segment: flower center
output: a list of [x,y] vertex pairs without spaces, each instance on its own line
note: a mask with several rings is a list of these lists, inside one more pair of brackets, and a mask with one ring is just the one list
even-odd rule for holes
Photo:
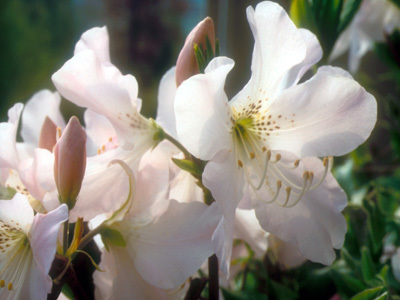
[[18,286],[24,282],[25,275],[26,275],[31,263],[32,255],[28,238],[18,223],[13,220],[9,220],[6,222],[0,219],[0,295],[5,292],[5,288],[9,291],[14,290],[15,286]]
[[234,143],[234,151],[238,168],[243,170],[246,178],[257,198],[264,203],[271,203],[275,202],[282,207],[293,207],[301,200],[308,191],[316,189],[324,180],[328,172],[329,166],[329,162],[328,158],[324,158],[322,162],[324,171],[316,177],[314,171],[310,170],[298,159],[291,154],[286,152],[278,153],[267,148],[267,143],[259,129],[258,120],[249,115],[240,117],[232,123],[234,123],[232,132]]

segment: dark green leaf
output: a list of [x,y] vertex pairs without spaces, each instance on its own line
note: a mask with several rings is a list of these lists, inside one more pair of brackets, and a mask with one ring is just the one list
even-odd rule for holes
[[368,248],[367,247],[363,247],[361,250],[361,263],[362,269],[361,267],[363,277],[366,282],[373,280],[375,276],[375,272],[374,263],[372,259],[371,255]]
[[380,287],[372,288],[359,293],[350,299],[353,300],[368,300],[373,299],[377,296],[378,296],[381,291],[383,287],[381,285]]
[[363,0],[349,0],[345,1],[343,9],[340,16],[340,24],[338,28],[338,34],[340,34],[349,25],[358,9],[362,1]]

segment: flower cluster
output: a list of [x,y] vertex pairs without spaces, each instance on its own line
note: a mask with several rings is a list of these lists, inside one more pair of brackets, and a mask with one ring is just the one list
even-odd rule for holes
[[[133,294],[138,299],[180,299],[188,288],[188,278],[195,275],[209,257],[215,254],[224,277],[229,277],[232,258],[237,255],[233,241],[240,238],[260,256],[269,247],[285,265],[292,266],[306,259],[328,265],[335,260],[335,250],[342,247],[347,227],[343,212],[348,198],[331,173],[332,156],[341,156],[355,149],[367,139],[375,125],[377,112],[376,101],[347,71],[325,65],[303,80],[304,76],[322,58],[322,49],[315,35],[306,29],[298,29],[280,5],[267,1],[247,9],[247,17],[255,41],[251,67],[251,79],[230,101],[224,90],[227,75],[234,66],[233,59],[218,55],[213,22],[209,17],[197,26],[188,37],[177,62],[162,78],[159,90],[157,116],[155,120],[144,117],[140,112],[142,100],[138,98],[138,84],[134,76],[122,74],[110,59],[107,28],[93,28],[83,34],[75,47],[74,55],[52,77],[57,92],[41,91],[34,95],[25,106],[18,102],[9,111],[9,121],[0,124],[0,162],[2,194],[0,205],[0,299],[46,299],[48,293],[59,294],[65,282],[75,294],[80,292],[72,280],[74,259],[96,235],[102,259],[93,275],[96,299],[123,299]],[[66,124],[59,109],[60,96],[84,109],[84,128],[74,116]],[[51,282],[48,274],[52,264],[62,266]],[[20,117],[22,141],[16,141]]]

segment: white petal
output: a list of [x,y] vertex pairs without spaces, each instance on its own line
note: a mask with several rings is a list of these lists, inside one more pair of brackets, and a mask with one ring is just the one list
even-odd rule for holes
[[[43,281],[48,280],[48,274],[56,252],[58,232],[61,224],[68,219],[68,210],[67,205],[63,204],[56,209],[46,214],[36,214],[33,221],[30,232],[30,243],[35,261],[38,267],[42,271],[41,277]],[[47,285],[47,293],[51,292],[51,280],[49,285]]]
[[19,158],[16,146],[16,138],[19,120],[21,112],[23,108],[23,103],[16,103],[13,107],[9,109],[8,114],[9,120],[6,122],[0,123],[0,143],[1,147],[0,156],[0,168],[8,168],[17,169]]
[[59,92],[66,98],[77,105],[88,108],[99,114],[103,115],[109,119],[118,134],[120,145],[129,148],[133,147],[134,142],[139,143],[139,139],[145,138],[149,135],[150,139],[154,136],[149,128],[149,121],[139,114],[137,107],[137,100],[138,88],[136,79],[130,75],[122,75],[119,70],[112,65],[103,65],[99,58],[91,51],[82,51],[77,54],[71,59],[65,63],[63,67],[52,76],[52,79]]
[[30,227],[33,221],[34,214],[32,209],[27,198],[23,194],[16,193],[11,200],[0,200],[0,219],[5,223],[10,224],[14,224],[18,223],[18,227],[22,230],[28,235]]
[[245,87],[232,101],[242,103],[248,101],[247,96],[255,97],[254,102],[259,98],[254,96],[260,92],[266,92],[266,96],[270,99],[274,99],[280,91],[283,78],[290,69],[304,60],[306,56],[306,45],[301,34],[282,7],[272,2],[267,1],[257,4],[255,12],[252,7],[247,7],[247,16],[255,41],[252,60],[252,75],[250,80]]
[[177,90],[175,76],[175,67],[173,67],[162,77],[159,88],[158,93],[158,99],[157,116],[156,120],[163,128],[166,132],[170,134],[177,139],[176,125],[175,116],[174,106],[176,91]]
[[224,87],[226,76],[233,66],[233,61],[224,57],[219,57],[212,60],[206,70],[206,74],[200,74],[192,77],[182,83],[177,90],[175,101],[175,113],[178,137],[187,150],[196,156],[202,159],[207,160],[211,159],[220,149],[229,149],[231,142],[230,130],[232,126],[230,119],[230,111],[228,107],[228,100],[224,91]]
[[171,289],[179,286],[190,276],[196,272],[204,262],[213,252],[211,242],[211,236],[220,217],[220,214],[215,205],[209,207],[204,204],[195,202],[189,203],[179,203],[175,201],[171,201],[167,211],[155,222],[136,230],[136,236],[131,239],[127,247],[132,247],[133,253],[131,254],[134,259],[134,263],[140,275],[148,282],[158,287]]
[[86,31],[82,35],[80,39],[76,45],[75,48],[74,54],[87,50],[92,50],[102,63],[110,63],[109,46],[109,38],[107,29],[104,25],[104,27],[96,27]]
[[52,120],[57,127],[64,128],[65,126],[65,122],[61,114],[59,106],[61,101],[60,96],[57,92],[52,93],[48,90],[41,90],[33,95],[28,101],[25,106],[22,116],[21,136],[25,142],[37,147],[42,128],[43,123],[47,115]]
[[156,299],[165,300],[180,299],[181,293],[157,288],[151,285],[141,278],[133,263],[125,248],[114,247],[112,246],[109,252],[104,251],[102,255],[102,260],[100,264],[100,267],[104,272],[95,271],[93,277],[96,288],[95,291],[96,299],[109,300],[127,299],[134,295],[136,299]]
[[330,73],[328,68],[324,68],[311,79],[304,83],[286,90],[272,103],[269,113],[271,122],[276,122],[273,131],[269,132],[267,143],[272,150],[287,150],[300,157],[311,156],[336,156],[345,154],[353,150],[367,139],[376,123],[377,111],[376,99],[355,81],[347,77],[339,75],[337,69]]
[[228,277],[232,248],[232,243],[236,209],[243,195],[243,175],[240,171],[234,156],[232,152],[226,151],[220,151],[212,160],[207,163],[203,175],[203,183],[211,192],[213,197],[223,213],[223,217],[220,221],[212,239],[214,244],[215,252],[219,260],[221,269]]
[[[335,255],[333,248],[342,248],[347,227],[346,221],[341,212],[347,204],[347,197],[330,172],[329,172],[322,184],[317,188],[306,193],[300,201],[294,207],[288,208],[279,206],[278,203],[266,204],[259,201],[255,208],[257,217],[263,229],[275,235],[282,240],[297,248],[303,256],[313,261],[329,265],[333,262]],[[316,158],[307,158],[302,160],[306,169],[314,171],[315,183],[324,171],[320,160]],[[275,201],[284,201],[286,197],[285,193],[281,192],[283,199],[279,198]],[[290,172],[287,168],[285,176],[290,179]],[[284,172],[284,166],[281,171]]]

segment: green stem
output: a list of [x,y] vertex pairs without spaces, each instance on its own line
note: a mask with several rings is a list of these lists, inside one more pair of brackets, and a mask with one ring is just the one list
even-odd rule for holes
[[68,219],[64,222],[63,241],[63,255],[65,256],[67,252],[68,248],[69,234],[69,221]]
[[80,250],[84,248],[94,237],[96,235],[103,229],[106,227],[105,222],[102,223],[94,229],[92,230],[84,236],[81,240],[77,249]]
[[189,160],[195,161],[195,158],[188,152],[186,148],[181,145],[181,143],[171,136],[164,131],[164,133],[165,139],[169,141],[173,144],[180,150],[184,153],[186,159],[191,159]]

